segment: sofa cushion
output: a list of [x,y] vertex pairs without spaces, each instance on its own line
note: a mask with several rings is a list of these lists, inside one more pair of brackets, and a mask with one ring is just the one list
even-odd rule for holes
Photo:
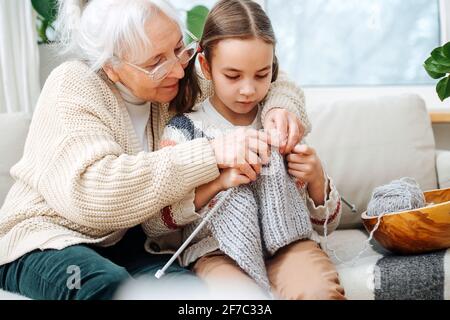
[[1,152],[0,161],[0,208],[13,182],[9,172],[11,167],[20,160],[22,155],[25,141],[27,135],[30,122],[30,116],[20,113],[14,113],[10,114],[0,114],[0,126],[1,130],[0,147]]
[[388,183],[392,180],[407,176],[415,178],[424,191],[437,188],[437,184],[435,160],[435,143],[430,119],[424,102],[418,95],[407,94],[395,96],[389,96],[359,100],[340,101],[308,107],[308,111],[313,127],[312,133],[307,138],[308,143],[316,149],[323,162],[326,169],[335,182],[341,196],[357,206],[358,213],[353,214],[347,206],[343,206],[343,215],[341,221],[340,228],[350,228],[359,227],[361,223],[360,214],[366,210],[368,202],[375,187]]

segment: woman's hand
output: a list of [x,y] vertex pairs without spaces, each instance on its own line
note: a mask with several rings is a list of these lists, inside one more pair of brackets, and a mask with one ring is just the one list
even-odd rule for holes
[[243,128],[239,128],[226,135],[216,138],[210,142],[215,154],[219,169],[223,169],[232,168],[237,169],[251,181],[255,181],[258,175],[261,171],[261,165],[269,163],[269,145],[270,141],[269,136],[267,133],[251,129]]
[[302,123],[295,114],[288,111],[280,108],[276,108],[271,110],[267,113],[265,118],[264,127],[266,132],[276,132],[279,137],[279,142],[273,141],[275,146],[278,146],[281,154],[287,154],[291,153],[295,146],[302,140],[305,130],[305,129]]

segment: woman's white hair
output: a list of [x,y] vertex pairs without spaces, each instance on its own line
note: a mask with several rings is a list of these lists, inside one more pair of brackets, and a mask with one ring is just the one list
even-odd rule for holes
[[59,0],[59,13],[55,25],[58,35],[58,41],[61,47],[61,53],[69,55],[86,61],[92,69],[96,71],[106,64],[115,62],[126,57],[129,62],[140,64],[148,59],[151,48],[151,41],[145,31],[145,26],[151,17],[158,13],[163,13],[177,24],[181,30],[182,24],[176,11],[171,4],[164,0]]

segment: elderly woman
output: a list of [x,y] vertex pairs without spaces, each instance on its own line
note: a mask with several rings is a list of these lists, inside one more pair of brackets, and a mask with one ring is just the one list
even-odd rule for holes
[[[174,106],[186,97],[178,96],[179,86],[199,86],[203,93],[201,100],[211,95],[211,85],[206,82],[196,83],[191,76],[195,69],[196,43],[186,45],[182,38],[185,31],[178,21],[175,10],[162,0],[92,0],[87,3],[71,0],[62,0],[59,12],[59,28],[66,51],[77,56],[77,60],[64,63],[53,71],[47,80],[35,110],[22,158],[10,171],[15,181],[0,211],[0,288],[36,299],[111,299],[124,281],[142,275],[152,276],[168,259],[170,250],[180,244],[176,232],[163,237],[155,237],[151,232],[157,225],[186,224],[192,221],[192,217],[185,217],[183,208],[174,208],[168,215],[164,208],[181,200],[191,190],[217,178],[220,169],[236,167],[254,181],[260,171],[261,163],[250,161],[256,158],[266,158],[270,139],[266,134],[250,130],[238,131],[212,141],[202,138],[172,147],[160,149],[159,140],[165,125],[175,115]],[[293,149],[309,126],[304,110],[302,90],[281,76],[272,86],[263,110],[264,128],[278,130],[281,136],[280,150],[287,153]],[[167,277],[189,277],[189,271],[173,264]]]

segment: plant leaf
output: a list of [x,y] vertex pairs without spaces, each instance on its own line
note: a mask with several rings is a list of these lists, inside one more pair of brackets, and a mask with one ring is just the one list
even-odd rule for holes
[[448,42],[441,48],[443,49],[442,52],[444,55],[445,56],[450,59],[450,42]]
[[425,71],[426,71],[431,78],[435,79],[439,79],[445,76],[447,74],[443,73],[438,73],[428,70],[426,65],[424,64]]
[[438,47],[432,51],[431,55],[433,59],[437,64],[445,66],[450,66],[450,57],[446,57],[444,53],[444,48],[442,47]]
[[450,73],[450,66],[447,66],[439,64],[432,58],[434,57],[431,57],[427,59],[424,64],[427,71],[430,71],[434,73],[441,74],[445,74]]
[[209,12],[209,9],[204,6],[200,5],[194,7],[190,10],[187,13],[187,26],[189,31],[191,32],[199,39],[202,37],[204,25],[206,21],[206,18]]
[[440,81],[439,82],[436,87],[436,90],[441,101],[443,101],[447,98],[450,97],[450,79],[448,76]]
[[57,0],[31,0],[33,8],[37,11],[37,13],[43,17],[49,24],[53,22],[56,19],[58,6]]

